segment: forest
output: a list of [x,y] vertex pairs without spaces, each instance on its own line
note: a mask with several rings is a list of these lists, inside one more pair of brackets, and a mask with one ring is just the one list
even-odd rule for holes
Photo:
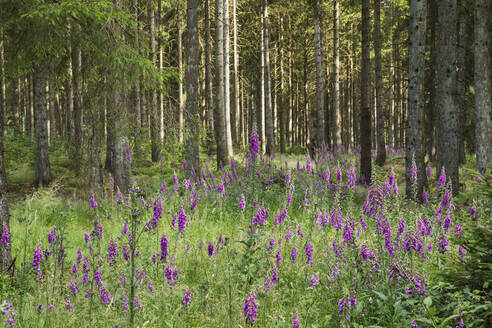
[[492,327],[492,2],[488,0],[0,0],[0,324],[9,327],[320,327]]

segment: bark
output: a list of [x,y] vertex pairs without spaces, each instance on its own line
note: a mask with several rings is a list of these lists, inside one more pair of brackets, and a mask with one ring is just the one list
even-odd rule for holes
[[182,16],[181,3],[182,2],[178,1],[177,13],[178,17],[178,58],[179,80],[178,89],[179,107],[178,118],[179,126],[179,130],[178,134],[179,138],[179,143],[183,143],[184,139],[184,109],[185,103],[184,105],[183,84],[183,61],[182,32],[183,34],[182,27],[183,23],[182,22]]
[[[375,85],[376,93],[376,110],[377,122],[376,129],[377,133],[376,136],[377,150],[376,165],[383,166],[386,161],[386,149],[384,131],[384,125],[385,117],[383,107],[383,83],[381,63],[381,44],[380,9],[380,0],[374,0],[374,40],[375,62],[375,75],[376,81]],[[424,1],[426,0],[419,0]]]
[[[421,201],[423,189],[427,182],[426,177],[424,158],[425,156],[424,133],[424,117],[425,95],[424,89],[425,71],[425,43],[426,21],[426,0],[411,0],[410,5],[410,33],[409,56],[409,78],[408,105],[406,125],[406,192],[407,198],[413,198],[415,194]],[[417,183],[412,181],[411,172],[414,161],[417,168]]]
[[25,94],[27,99],[26,104],[26,112],[24,124],[25,131],[25,135],[29,138],[33,137],[32,136],[32,100],[31,96],[32,88],[31,75],[28,75],[25,79],[25,89],[26,87]]
[[427,144],[427,154],[429,161],[433,161],[434,159],[435,127],[437,122],[435,122],[437,116],[436,113],[436,65],[437,67],[436,58],[437,60],[436,51],[436,33],[437,11],[437,5],[436,1],[428,1],[429,7],[428,18],[429,24],[429,30],[430,30],[428,43],[430,55],[428,66],[429,68],[426,90],[428,90],[428,98],[426,111],[428,115],[427,121],[428,123],[426,131],[428,141]]
[[[4,51],[3,31],[0,30],[0,125],[5,128],[6,118],[6,86],[4,74],[4,68],[5,64]],[[3,128],[1,132],[2,134],[1,136],[5,135],[5,129]]]
[[223,44],[223,0],[216,0],[215,16],[216,22],[216,35],[215,54],[216,60],[215,64],[216,68],[215,79],[216,99],[216,104],[214,114],[215,135],[217,146],[217,166],[228,164],[228,158],[226,136],[225,125],[224,102],[224,58],[223,53],[224,49]]
[[[458,26],[458,39],[456,57],[457,74],[456,83],[456,104],[459,117],[458,122],[459,126],[458,130],[459,136],[459,164],[465,164],[465,155],[464,138],[466,125],[465,104],[466,86],[467,86],[465,73],[467,69],[466,65],[466,61],[468,37],[466,8],[462,8],[459,13]],[[460,6],[464,7],[465,5],[462,0]]]
[[[131,157],[130,148],[130,144],[128,136],[128,123],[126,119],[128,114],[127,103],[125,97],[125,77],[124,70],[120,68],[115,68],[112,73],[113,87],[110,103],[111,109],[111,117],[114,123],[113,127],[112,136],[113,147],[112,152],[113,153],[112,164],[115,188],[126,195],[129,192],[130,184]],[[113,24],[113,32],[115,36],[116,42],[121,42],[122,38],[122,31],[118,24]],[[120,9],[123,7],[122,0],[113,0],[117,8]]]
[[187,0],[187,25],[186,70],[185,74],[186,94],[186,151],[187,171],[190,176],[198,176],[201,172],[200,168],[199,151],[199,129],[200,125],[198,88],[199,82],[199,51],[198,28],[198,0]]
[[323,53],[321,17],[321,10],[319,0],[316,0],[315,7],[315,22],[314,26],[315,48],[316,76],[316,115],[311,116],[314,118],[313,122],[312,139],[314,142],[313,146],[317,148],[321,147],[325,138],[325,122],[324,117],[325,107],[324,103],[325,99],[325,80],[323,62],[324,55]]
[[370,184],[371,182],[371,119],[370,106],[371,97],[370,76],[370,20],[370,4],[369,0],[362,0],[362,46],[361,69],[361,98],[360,133],[360,142],[361,146],[360,165],[361,178],[365,183]]
[[51,167],[50,165],[48,143],[48,125],[47,127],[48,116],[46,100],[46,91],[45,93],[47,70],[45,66],[37,66],[34,70],[34,110],[35,126],[36,146],[35,177],[37,186],[41,187],[49,185],[52,181]]
[[333,92],[332,97],[333,101],[332,106],[332,118],[331,116],[332,125],[331,129],[332,131],[332,135],[333,149],[335,149],[342,144],[341,138],[340,127],[340,69],[339,46],[339,26],[340,20],[339,1],[335,0],[334,3],[333,42],[333,74]]
[[[80,47],[76,46],[74,49],[72,63],[73,61],[73,77],[74,95],[73,110],[74,132],[74,142],[72,148],[72,162],[77,173],[80,171],[82,159],[83,140],[82,131],[82,114],[83,108],[82,83],[82,53]],[[80,32],[80,26],[76,25],[76,30]]]
[[458,114],[455,97],[456,93],[456,44],[457,40],[455,27],[457,16],[456,0],[444,0],[439,2],[438,13],[438,26],[439,32],[437,61],[439,64],[437,68],[437,74],[438,82],[437,87],[438,105],[440,117],[441,130],[439,134],[440,138],[438,152],[438,171],[441,171],[441,166],[445,168],[446,174],[452,184],[453,194],[459,193],[459,158],[458,153],[459,149]]
[[476,146],[477,169],[480,173],[485,174],[486,170],[492,168],[492,115],[491,84],[490,59],[490,55],[488,51],[490,48],[490,16],[491,6],[489,0],[475,0],[475,53],[474,57],[475,61],[474,77],[475,83],[475,124]]
[[[260,119],[260,124],[259,125],[260,129],[259,134],[261,137],[262,154],[266,152],[266,144],[265,113],[265,58],[264,37],[264,30],[262,27],[261,34],[261,90],[261,94],[260,101],[261,99],[260,115],[258,115],[258,119]],[[263,24],[263,15],[262,17],[262,26]]]
[[280,152],[285,154],[286,150],[286,143],[285,120],[285,113],[286,111],[284,107],[285,92],[284,87],[284,63],[283,56],[284,58],[283,39],[283,15],[280,16],[279,41],[278,50],[278,54],[280,70],[280,88],[278,98],[278,106],[279,126]]
[[66,100],[65,109],[65,134],[68,144],[72,144],[73,132],[73,105],[74,107],[72,82],[73,78],[72,69],[72,61],[69,57],[68,70],[68,77],[65,83],[65,102]]
[[91,97],[87,99],[88,111],[87,133],[88,149],[88,168],[89,190],[92,195],[101,192],[103,186],[101,156],[101,146],[102,126],[103,122],[100,119],[100,112],[103,107],[103,101],[100,92],[101,86],[96,87],[89,88]]
[[213,108],[212,89],[212,76],[211,67],[212,63],[211,52],[211,42],[210,19],[210,0],[205,0],[205,58],[205,100],[207,117],[208,129],[209,133],[214,130]]
[[53,142],[56,138],[56,105],[55,96],[54,65],[50,62],[49,72],[48,87],[49,90],[48,94],[49,110],[49,124],[50,138],[50,142]]
[[264,49],[265,71],[265,118],[266,150],[266,154],[269,156],[273,155],[275,141],[274,143],[273,122],[273,114],[272,109],[270,69],[269,48],[269,42],[268,19],[268,0],[263,0],[263,31],[264,29],[263,37]]
[[224,59],[224,112],[225,116],[226,138],[227,149],[228,157],[232,157],[233,155],[232,141],[231,120],[230,92],[230,51],[229,18],[229,0],[223,0],[224,10],[223,27],[224,39],[223,37],[224,47],[224,53],[223,51]]
[[[140,156],[141,149],[142,129],[142,121],[141,98],[141,93],[140,78],[136,78],[135,85],[133,91],[133,109],[134,111],[136,128],[134,132],[134,146],[136,155]],[[136,49],[139,49],[139,37],[138,6],[138,0],[133,0],[134,13],[134,17],[136,24],[134,32],[134,44]],[[137,77],[139,72],[137,68]]]
[[[2,121],[0,121],[0,232],[3,236],[4,232],[10,232],[10,216],[8,206],[7,188],[5,167],[4,160],[4,147],[3,143],[4,135],[4,125]],[[4,273],[6,271],[10,268],[12,263],[11,252],[11,239],[8,243],[0,242],[0,272]]]
[[237,29],[238,31],[237,22],[237,0],[233,0],[233,56],[234,78],[234,109],[232,112],[232,122],[234,122],[234,127],[232,130],[233,133],[232,138],[234,143],[239,144],[240,125],[239,121],[240,115],[240,93],[239,70],[239,59],[238,38]]
[[[149,107],[150,121],[151,147],[151,158],[152,162],[156,162],[159,160],[160,148],[160,132],[159,125],[160,127],[160,122],[157,103],[157,94],[154,88],[150,92],[150,109]],[[153,8],[152,4],[149,5],[150,35],[150,53],[152,62],[155,67],[157,64],[156,50],[155,29],[155,12]]]

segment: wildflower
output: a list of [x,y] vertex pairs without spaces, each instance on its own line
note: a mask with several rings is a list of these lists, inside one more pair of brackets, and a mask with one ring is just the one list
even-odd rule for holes
[[181,304],[184,305],[186,306],[184,307],[188,307],[190,303],[191,295],[191,291],[189,289],[185,289],[183,298]]
[[153,292],[152,283],[151,281],[148,281],[148,284],[147,284],[149,292],[152,293]]
[[130,146],[128,143],[125,148],[126,156],[127,159],[130,163],[131,159],[131,151]]
[[306,260],[306,264],[310,264],[311,268],[313,265],[313,257],[312,259],[313,246],[308,243],[306,243],[305,250]]
[[319,279],[318,275],[314,276],[313,274],[310,281],[310,286],[313,287],[314,287],[319,283]]
[[458,252],[458,256],[463,260],[465,260],[465,256],[467,253],[466,249],[465,249],[460,246],[459,245]]
[[477,211],[475,207],[473,205],[470,209],[470,215],[474,220],[476,217]]
[[165,263],[167,262],[168,250],[168,240],[166,235],[164,234],[163,234],[160,241],[160,260]]
[[443,187],[446,183],[446,175],[444,170],[444,168],[441,172],[436,188],[439,189]]
[[92,194],[89,200],[91,208],[93,208],[94,209],[98,207],[98,203],[95,201],[94,196],[93,194]]
[[185,228],[187,220],[187,217],[185,213],[182,205],[181,204],[178,214],[178,232],[183,232]]
[[276,266],[278,267],[281,261],[282,261],[282,257],[279,250],[278,252],[277,250],[276,257]]
[[123,234],[121,235],[126,235],[126,234],[128,231],[128,226],[126,221],[124,224],[124,226],[121,232]]
[[257,225],[260,226],[264,226],[265,224],[265,222],[269,215],[269,209],[267,210],[265,210],[264,206],[261,206],[258,210],[252,221],[252,223]]
[[432,167],[429,165],[427,165],[426,169],[426,173],[427,177],[430,177],[432,174]]
[[299,324],[297,314],[294,314],[293,316],[292,327],[295,328],[299,328]]
[[267,252],[270,252],[273,248],[275,244],[275,238],[274,240],[273,238],[269,240],[269,243],[266,249]]
[[244,211],[246,203],[245,205],[245,197],[243,196],[239,199],[238,204],[238,205],[242,212],[243,211]]
[[243,309],[243,316],[246,320],[246,324],[248,324],[249,323],[252,327],[258,315],[257,312],[258,304],[257,300],[256,295],[255,293],[250,293],[246,299],[245,298]]
[[259,151],[259,137],[257,132],[255,128],[251,131],[250,140],[250,158],[251,160],[255,158],[258,155]]
[[374,253],[370,250],[369,249],[366,245],[362,245],[361,250],[361,255],[363,260],[366,261],[369,259],[374,258]]
[[42,310],[43,304],[40,304],[36,306],[35,309],[36,311],[40,312]]
[[65,300],[65,309],[70,312],[72,311],[72,307],[71,303],[70,298],[66,297]]
[[141,308],[141,304],[139,303],[138,296],[135,296],[134,299],[134,304],[136,308]]
[[208,247],[208,256],[212,257],[211,256],[213,255],[214,251],[214,246],[212,242],[209,242]]
[[4,229],[2,235],[0,239],[0,243],[2,243],[6,246],[9,246],[10,242],[10,234],[8,226],[4,226]]
[[40,273],[41,271],[40,264],[43,259],[43,251],[40,244],[35,248],[35,249],[33,253],[33,269],[39,272]]
[[197,193],[195,197],[192,199],[192,203],[190,207],[190,211],[193,211],[196,207],[200,199],[200,195]]
[[118,253],[118,244],[112,240],[109,242],[108,251],[108,262],[109,266],[110,266],[114,265],[117,261]]
[[159,221],[162,216],[162,204],[160,200],[159,199],[155,199],[153,203],[153,216],[151,220],[151,225],[153,229],[156,229]]
[[70,290],[74,296],[77,296],[77,294],[79,290],[78,282],[76,280],[75,282],[71,281],[70,284]]
[[296,260],[296,256],[298,253],[298,251],[294,246],[291,250],[291,256],[292,264],[295,264]]
[[422,199],[425,204],[428,204],[429,202],[429,198],[428,200],[429,195],[427,191],[423,191],[422,195]]
[[419,327],[415,320],[412,320],[411,323],[410,322],[412,328],[419,328]]
[[415,161],[413,158],[410,170],[410,179],[413,184],[416,184],[417,182],[417,166]]

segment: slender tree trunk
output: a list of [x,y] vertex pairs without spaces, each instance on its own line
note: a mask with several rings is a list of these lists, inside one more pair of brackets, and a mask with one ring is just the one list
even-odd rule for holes
[[263,40],[264,46],[265,74],[265,112],[266,146],[266,154],[269,156],[273,155],[274,149],[273,117],[272,109],[271,92],[270,68],[269,51],[269,43],[268,20],[268,0],[263,0]]
[[[160,123],[157,102],[157,94],[154,88],[150,92],[150,106],[149,110],[150,116],[150,121],[151,147],[151,159],[153,163],[159,161],[160,145],[160,128],[159,130]],[[152,4],[149,5],[150,33],[150,45],[151,59],[154,66],[157,66],[156,48],[155,31],[155,12],[153,8]]]
[[337,147],[342,144],[340,130],[340,71],[339,44],[339,26],[340,20],[339,1],[335,0],[334,3],[333,40],[333,92],[332,97],[333,101],[332,106],[332,115],[331,119],[332,123],[332,132],[333,150]]
[[87,99],[88,111],[87,131],[88,151],[88,167],[89,189],[90,193],[95,194],[99,193],[102,189],[103,185],[102,176],[101,151],[101,138],[102,134],[101,131],[103,122],[100,121],[100,112],[103,107],[103,101],[100,89],[104,86],[97,86],[99,87],[92,86],[89,93],[92,96]]
[[316,116],[313,122],[314,126],[312,140],[314,140],[314,146],[318,148],[322,146],[325,138],[325,122],[324,118],[325,106],[324,102],[325,98],[325,80],[323,64],[323,60],[324,56],[323,52],[321,19],[321,9],[319,0],[316,0],[315,7],[315,50],[316,72],[316,93],[317,99]]
[[223,27],[224,39],[223,37],[224,47],[224,110],[225,116],[226,138],[228,157],[232,157],[233,155],[232,141],[231,120],[230,92],[230,44],[229,21],[229,0],[223,0],[224,10]]
[[213,108],[212,97],[212,76],[211,67],[212,63],[211,52],[211,42],[210,19],[210,0],[205,0],[205,34],[206,32],[205,41],[205,98],[206,108],[208,127],[208,132],[212,132],[214,129]]
[[474,56],[475,64],[474,74],[475,86],[475,124],[476,146],[477,169],[480,173],[485,174],[486,170],[492,168],[492,115],[491,84],[490,59],[489,48],[490,50],[490,16],[491,6],[489,0],[475,0],[475,52]]
[[[135,117],[135,122],[136,128],[134,132],[133,131],[135,155],[140,158],[141,154],[141,140],[143,135],[142,132],[142,117],[141,102],[141,98],[140,77],[138,77],[139,73],[137,68],[137,77],[135,80],[135,85],[133,89],[133,109]],[[134,31],[134,45],[136,49],[139,49],[139,30],[138,11],[139,5],[138,0],[133,0],[134,19],[136,24]]]
[[26,103],[26,112],[24,124],[25,130],[25,135],[29,138],[33,137],[32,136],[32,105],[31,94],[32,90],[31,75],[29,74],[25,79],[25,86],[26,90],[25,91],[27,100]]
[[428,77],[428,81],[426,89],[428,92],[427,110],[428,118],[427,132],[426,132],[428,140],[427,147],[427,155],[430,161],[434,161],[434,151],[433,153],[435,138],[435,130],[436,108],[436,68],[437,64],[436,59],[436,31],[437,9],[437,5],[436,1],[428,1],[429,9],[428,14],[429,28],[430,30],[428,44],[430,51],[429,62],[427,66],[429,67]]
[[[74,95],[73,110],[74,132],[74,140],[72,158],[72,162],[77,173],[80,171],[82,159],[83,140],[82,121],[83,101],[82,94],[83,90],[82,73],[82,53],[80,47],[76,46],[73,53],[73,57],[72,61],[73,65],[73,77]],[[80,26],[76,25],[75,30],[80,32]]]
[[239,127],[240,109],[240,92],[239,69],[239,55],[237,27],[237,0],[233,0],[233,49],[234,57],[233,55],[234,67],[234,104],[233,117],[232,122],[234,122],[233,137],[233,141],[237,144],[239,144],[239,135],[240,131]]
[[73,79],[72,62],[71,58],[69,58],[68,69],[68,77],[65,83],[65,102],[66,100],[65,109],[65,133],[66,139],[69,145],[72,144],[73,138],[73,129],[74,131],[73,122],[73,110],[74,106],[73,93],[72,83]]
[[[131,170],[131,157],[130,144],[128,136],[128,123],[127,119],[128,113],[128,106],[125,95],[126,90],[125,73],[122,69],[117,68],[113,70],[111,78],[113,82],[114,80],[110,107],[111,115],[113,123],[112,139],[113,143],[113,155],[112,164],[115,187],[121,192],[125,194],[129,193]],[[122,32],[118,24],[113,24],[113,32],[117,41],[122,41]],[[117,9],[123,9],[123,0],[113,0]]]
[[4,41],[3,32],[0,28],[0,125],[3,127],[1,132],[3,137],[5,135],[6,113],[6,84],[4,74],[5,61],[4,54]]
[[49,69],[49,74],[48,85],[49,91],[48,95],[49,109],[49,122],[50,136],[50,140],[52,141],[56,139],[56,111],[55,96],[54,65],[50,62]]
[[[439,63],[437,70],[438,85],[437,87],[438,105],[442,127],[439,134],[440,138],[438,152],[441,155],[437,158],[445,169],[447,175],[452,184],[453,194],[459,193],[459,158],[458,154],[459,150],[458,114],[455,97],[456,91],[456,44],[457,40],[455,28],[450,28],[456,26],[457,11],[456,0],[443,0],[439,2],[438,14],[439,32],[437,62]],[[440,165],[438,165],[438,171],[440,171]]]
[[[425,42],[426,20],[426,0],[411,0],[410,5],[410,34],[409,57],[409,80],[408,103],[406,131],[406,194],[408,198],[413,198],[415,194],[421,201],[423,189],[427,182],[424,161],[425,154],[424,135],[424,117],[425,95],[424,87],[425,75]],[[412,181],[412,166],[414,162],[417,169],[417,181]]]
[[224,16],[223,13],[223,0],[216,0],[215,16],[216,22],[216,41],[215,45],[216,69],[215,77],[216,83],[215,87],[216,91],[216,101],[214,121],[215,129],[215,134],[217,146],[217,166],[228,164],[228,157],[226,135],[224,104],[224,58],[223,53],[224,49],[223,21]]
[[371,182],[371,119],[370,106],[371,97],[370,76],[370,4],[369,0],[362,0],[362,46],[361,69],[361,104],[360,127],[360,137],[361,149],[360,170],[361,178],[365,183],[370,184]]
[[186,92],[186,126],[187,130],[186,137],[186,152],[187,168],[189,176],[198,176],[201,172],[200,168],[199,151],[199,131],[200,125],[198,88],[199,82],[199,51],[198,28],[198,0],[187,0],[187,25],[186,70],[185,74]]
[[[384,119],[385,117],[383,107],[383,83],[381,63],[381,44],[380,11],[380,0],[374,0],[374,40],[375,62],[375,75],[376,81],[375,85],[376,93],[376,109],[377,123],[376,128],[377,134],[376,136],[377,150],[376,165],[383,166],[386,161],[386,148],[384,136]],[[419,0],[422,1],[426,0]]]
[[46,103],[46,95],[45,91],[47,71],[46,67],[42,66],[39,66],[34,68],[34,107],[35,125],[36,147],[36,168],[35,172],[36,184],[40,187],[46,186],[50,184],[53,178],[51,173],[51,169],[49,157],[48,140],[48,128],[47,123],[48,119],[48,115]]
[[[0,232],[2,236],[6,233],[10,233],[10,216],[8,206],[7,187],[5,167],[4,160],[4,147],[3,143],[4,135],[4,126],[3,121],[0,121]],[[12,263],[11,252],[11,239],[7,243],[3,242],[0,242],[0,272],[4,273],[10,267]]]
[[284,63],[283,56],[284,58],[283,39],[283,32],[284,34],[283,25],[283,16],[281,13],[280,18],[279,39],[278,52],[280,71],[280,88],[278,98],[278,110],[279,122],[280,130],[279,128],[280,150],[281,154],[286,152],[286,146],[285,111],[286,113],[285,106],[284,73]]
[[182,27],[183,23],[182,22],[182,16],[181,3],[182,2],[178,1],[177,13],[178,17],[178,57],[179,79],[178,91],[179,103],[179,111],[178,115],[179,125],[179,143],[183,143],[184,139],[184,109],[185,103],[184,105],[183,84],[183,57],[182,36],[182,32],[183,34]]
[[459,7],[463,7],[463,10],[459,10],[458,27],[457,32],[458,38],[456,60],[457,71],[456,86],[456,104],[459,117],[458,122],[459,126],[458,130],[459,136],[459,164],[465,164],[465,154],[464,139],[466,126],[465,125],[466,114],[465,109],[466,82],[466,76],[465,72],[467,71],[466,63],[467,47],[468,41],[467,18],[466,10],[464,1],[460,1],[461,3]]
[[[263,43],[264,37],[264,30],[262,27],[261,34],[261,98],[260,96],[261,101],[260,114],[258,117],[262,123],[259,125],[260,129],[259,133],[261,136],[262,153],[264,154],[266,151],[266,140],[265,117],[265,62],[265,54],[264,41]],[[262,26],[263,24],[263,17],[262,15]]]

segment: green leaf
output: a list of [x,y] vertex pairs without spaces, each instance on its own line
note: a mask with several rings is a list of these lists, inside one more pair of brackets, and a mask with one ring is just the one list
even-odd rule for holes
[[374,291],[375,294],[379,296],[382,300],[386,302],[388,299],[389,298],[382,293],[377,291]]
[[432,305],[432,300],[431,296],[429,296],[427,297],[423,300],[423,302],[428,308]]

